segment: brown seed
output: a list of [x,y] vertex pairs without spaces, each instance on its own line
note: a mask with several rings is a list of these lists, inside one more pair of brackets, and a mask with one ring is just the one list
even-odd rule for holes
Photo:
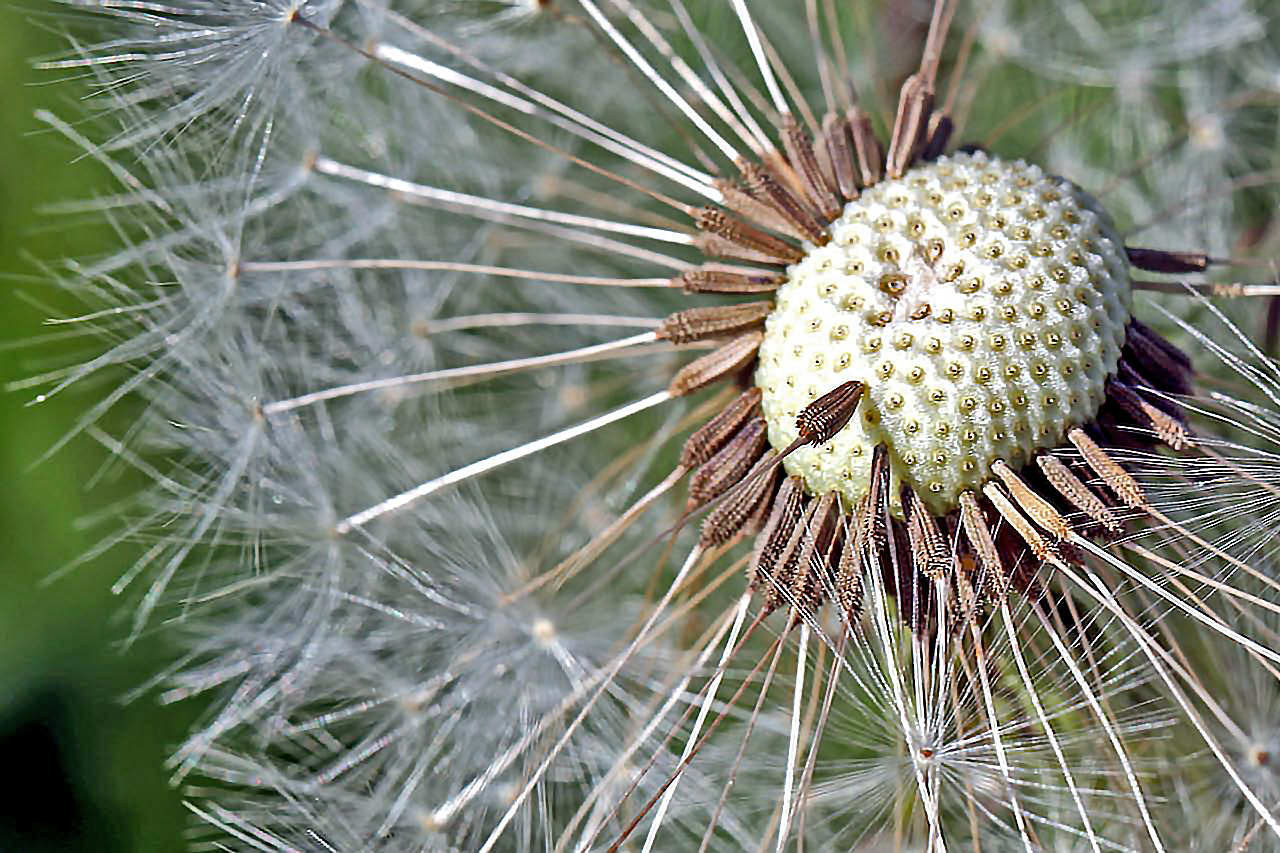
[[714,508],[703,522],[699,544],[704,549],[723,545],[742,533],[750,533],[753,520],[759,516],[762,504],[766,503],[776,485],[778,468],[771,468],[765,473],[758,476],[749,475],[743,488],[736,488]]
[[946,631],[953,636],[958,636],[967,625],[980,625],[982,614],[982,602],[973,580],[978,573],[975,555],[969,551],[958,555],[956,563],[957,570],[953,575],[955,582],[955,595],[958,606],[951,615]]
[[954,124],[951,118],[945,114],[935,112],[931,116],[927,133],[927,140],[920,155],[922,159],[930,161],[938,158],[944,153],[954,131]]
[[802,587],[806,570],[802,557],[813,542],[811,531],[814,526],[814,518],[821,499],[811,500],[806,495],[802,508],[802,515],[788,532],[785,544],[777,553],[772,568],[769,572],[772,582],[765,595],[767,608],[772,609],[786,603],[796,606],[801,603],[795,592]]
[[694,247],[705,256],[712,257],[730,258],[755,264],[781,265],[786,264],[767,252],[754,251],[713,234],[703,232],[696,235],[694,239]]
[[808,235],[776,210],[773,206],[757,196],[749,185],[744,186],[726,179],[720,179],[715,182],[716,188],[720,191],[724,207],[745,219],[750,220],[766,228],[797,240],[808,239]]
[[976,554],[979,572],[972,584],[989,606],[1000,606],[1007,595],[1008,581],[991,533],[976,495],[968,491],[960,494],[961,520],[963,529],[970,544]]
[[1114,378],[1107,381],[1106,389],[1108,398],[1113,400],[1143,427],[1150,430],[1162,441],[1173,449],[1178,450],[1185,449],[1190,442],[1188,432],[1184,425],[1170,415],[1143,399],[1135,389]]
[[830,553],[836,538],[838,519],[837,499],[835,494],[828,492],[812,502],[806,526],[806,536],[796,557],[789,568],[787,583],[796,607],[811,612],[821,605],[832,582],[829,576]]
[[740,161],[740,167],[746,191],[756,200],[767,207],[789,224],[789,229],[804,239],[817,243],[826,243],[828,238],[819,214],[810,207],[807,201],[785,187],[763,165]]
[[916,159],[923,146],[935,95],[923,76],[916,74],[908,78],[901,87],[899,104],[887,159],[889,177],[897,179],[902,176]]
[[760,326],[773,310],[774,304],[770,301],[757,301],[731,305],[700,307],[676,312],[666,317],[657,333],[659,339],[665,339],[677,344],[685,344],[741,333]]
[[1187,252],[1174,252],[1150,249],[1126,247],[1126,253],[1131,264],[1146,271],[1174,274],[1201,272],[1208,268],[1209,262],[1208,256],[1201,253]]
[[774,500],[770,514],[764,528],[757,537],[749,570],[752,588],[763,591],[768,601],[778,559],[783,552],[792,533],[803,515],[805,494],[803,481],[795,477],[787,477],[783,482]]
[[1193,371],[1186,356],[1157,333],[1132,320],[1128,328],[1122,358],[1148,379],[1150,385],[1158,390],[1178,394],[1190,393]]
[[993,471],[1004,484],[1018,505],[1033,521],[1060,541],[1069,537],[1071,528],[1064,518],[1043,498],[1037,494],[1002,460],[997,460],[993,466]]
[[1059,558],[1057,552],[1049,541],[1044,538],[1029,520],[1025,517],[995,482],[988,482],[983,489],[983,494],[995,507],[1000,516],[1012,527],[1030,548],[1035,556],[1043,562],[1055,561]]
[[1128,331],[1137,334],[1164,352],[1168,358],[1180,364],[1188,370],[1193,369],[1192,361],[1185,353],[1157,332],[1135,318],[1131,318],[1129,324]]
[[782,264],[796,263],[805,257],[804,251],[780,238],[768,234],[728,215],[721,209],[709,206],[700,209],[694,214],[695,223],[700,230],[747,250]]
[[929,578],[916,570],[911,548],[910,538],[906,525],[896,518],[890,518],[888,525],[888,547],[880,564],[881,573],[885,586],[896,599],[899,617],[914,633],[921,634],[932,630],[934,612],[932,591],[933,587]]
[[850,626],[856,622],[861,609],[863,594],[862,572],[863,568],[862,548],[863,543],[860,531],[865,527],[866,503],[865,494],[851,520],[846,522],[842,545],[840,552],[835,581],[835,598]]
[[1102,449],[1087,433],[1078,427],[1068,431],[1068,439],[1076,448],[1091,468],[1115,494],[1131,508],[1140,509],[1146,506],[1145,496],[1135,479]]
[[847,116],[852,140],[861,176],[862,186],[868,187],[878,183],[882,176],[883,153],[873,127],[870,116],[857,107],[852,107]]
[[850,381],[842,384],[818,398],[803,409],[796,418],[796,427],[802,439],[811,444],[823,444],[830,440],[845,427],[854,414],[865,388],[862,382]]
[[859,196],[859,185],[855,170],[854,155],[849,135],[847,121],[833,112],[824,117],[822,134],[835,176],[837,188],[845,201],[851,201]]
[[867,496],[867,511],[865,517],[866,528],[863,532],[865,547],[881,553],[887,547],[886,528],[886,521],[889,511],[888,507],[890,472],[887,445],[881,444],[874,449],[870,471],[870,481]]
[[718,451],[698,469],[690,481],[688,503],[690,511],[722,495],[741,480],[763,456],[768,445],[767,430],[763,418],[757,416],[746,422],[738,432]]
[[901,486],[901,498],[904,514],[907,519],[907,530],[916,571],[933,580],[940,580],[948,574],[952,566],[951,551],[935,517],[930,514],[907,484]]
[[712,269],[697,269],[686,271],[673,280],[673,283],[683,288],[687,293],[731,293],[735,294],[762,293],[775,291],[787,278],[782,275],[766,275],[741,273]]
[[759,414],[762,393],[759,388],[753,387],[744,391],[697,430],[689,436],[682,448],[679,464],[686,469],[696,468],[712,457],[741,427],[751,416]]
[[755,331],[740,336],[726,343],[717,349],[694,360],[679,370],[669,385],[668,390],[674,396],[683,396],[694,392],[725,378],[746,366],[755,356],[763,339],[763,332]]
[[1111,535],[1119,535],[1122,531],[1121,523],[1101,499],[1072,473],[1062,461],[1051,455],[1042,455],[1037,458],[1037,462],[1046,479],[1065,499],[1100,525]]
[[789,160],[802,179],[817,212],[829,222],[837,218],[840,214],[842,206],[836,196],[834,190],[820,166],[811,141],[793,116],[786,116],[782,128],[782,138]]

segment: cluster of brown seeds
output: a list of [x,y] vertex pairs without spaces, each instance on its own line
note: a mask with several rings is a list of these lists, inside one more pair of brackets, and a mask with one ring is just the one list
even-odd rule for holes
[[[755,301],[682,311],[667,317],[659,336],[677,343],[715,342],[718,347],[680,369],[669,386],[674,395],[686,395],[728,380],[744,390],[686,441],[679,465],[690,474],[688,511],[705,511],[700,544],[708,549],[755,536],[750,575],[768,610],[787,605],[804,614],[832,598],[853,622],[861,608],[866,571],[879,572],[903,619],[917,631],[937,627],[934,585],[945,579],[961,615],[1001,603],[1010,590],[1039,595],[1041,564],[1074,559],[1071,535],[1117,536],[1126,513],[1146,506],[1139,484],[1103,447],[1182,447],[1191,442],[1182,412],[1170,396],[1189,392],[1193,371],[1187,356],[1128,314],[1128,266],[1158,272],[1200,271],[1209,263],[1204,256],[1117,247],[1120,268],[1091,242],[1100,232],[1095,228],[1084,243],[1100,260],[1074,259],[1062,283],[1096,306],[1094,331],[1115,320],[1115,354],[1099,359],[1077,340],[1080,363],[1100,372],[1092,388],[1058,414],[1056,398],[1044,415],[1051,423],[1013,453],[982,457],[960,450],[936,464],[964,468],[950,494],[929,494],[903,461],[904,449],[884,433],[867,446],[864,477],[855,489],[830,488],[788,463],[794,453],[830,453],[836,438],[893,407],[880,393],[891,377],[872,373],[809,391],[809,404],[792,409],[794,419],[779,431],[767,410],[769,390],[761,379],[761,346],[780,317],[780,301]],[[740,166],[739,180],[721,182],[724,205],[697,210],[698,246],[706,255],[722,257],[676,279],[686,291],[740,296],[770,294],[787,287],[807,259],[829,245],[848,206],[885,181],[895,181],[945,155],[953,125],[932,107],[932,93],[916,75],[903,87],[897,121],[887,149],[876,139],[867,116],[856,108],[826,116],[814,142],[790,115],[778,122],[783,151]],[[886,298],[894,306],[944,259],[942,248],[932,258],[921,226],[921,266],[912,267],[899,255],[886,259],[896,275],[876,271]],[[1063,234],[1027,230],[1024,243],[1048,246],[1042,256],[1078,252]],[[1002,261],[1006,276],[992,290],[1022,288],[1019,265]],[[1123,285],[1123,293],[1085,291],[1109,273]],[[925,320],[933,306],[885,322]],[[1011,399],[992,399],[986,410],[1018,407]],[[928,426],[941,432],[957,426],[950,417]],[[966,282],[959,274],[949,281],[963,295]],[[1037,301],[1022,313],[1036,320]],[[975,375],[991,369],[976,362]]]

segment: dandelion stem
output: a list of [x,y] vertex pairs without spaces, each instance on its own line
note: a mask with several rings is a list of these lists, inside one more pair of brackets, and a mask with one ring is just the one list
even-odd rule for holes
[[790,109],[783,96],[771,67],[765,55],[760,35],[744,0],[732,0],[732,4],[747,38],[757,65],[766,85],[774,106],[780,117],[790,115]]
[[367,392],[416,384],[453,380],[481,376],[491,376],[589,359],[603,354],[658,341],[655,333],[644,333],[619,340],[551,354],[440,370],[373,380],[320,390],[297,397],[265,404],[262,409],[264,415],[273,416],[321,402]]
[[[698,742],[699,735],[714,702],[720,685],[726,672],[726,666],[736,647],[737,638],[748,611],[751,599],[750,592],[740,598],[736,611],[732,628],[725,642],[724,649],[711,682],[705,690],[705,696],[680,758],[681,763],[685,762]],[[664,794],[658,805],[642,848],[642,853],[650,853],[659,830],[679,785],[682,774],[677,771],[677,775]]]
[[795,771],[800,738],[801,709],[810,630],[809,622],[802,622],[798,643],[795,683],[793,687],[793,697],[784,782],[781,816],[777,844],[777,853],[782,853],[789,835],[792,812],[794,808],[792,797]]
[[352,531],[385,514],[397,511],[441,489],[479,475],[593,431],[670,400],[672,396],[666,391],[661,391],[598,417],[517,447],[464,466],[344,519],[335,526],[335,534],[346,535]]
[[[1200,715],[1171,677],[1162,660],[1167,664],[1181,670],[1170,654],[1159,646],[1124,610],[1115,600],[1114,594],[1094,575],[1092,583],[1087,582],[1064,563],[1058,562],[1054,566],[1116,616],[1138,644],[1189,719],[1228,775],[1257,812],[1267,823],[1275,834],[1280,838],[1280,825],[1254,792],[1242,778],[1204,723]],[[1159,849],[1163,849],[1154,833],[1154,828],[1147,824]],[[1145,806],[1140,799],[1144,812],[1146,818]],[[1189,683],[1194,684],[1194,680],[1186,679]]]
[[726,140],[664,79],[655,70],[639,53],[636,49],[613,25],[592,0],[578,0],[599,27],[618,47],[644,76],[664,95],[731,161],[736,161],[740,156],[736,149]]
[[694,245],[694,236],[687,233],[549,210],[490,199],[420,184],[351,166],[320,156],[315,159],[314,168],[317,172],[384,189],[407,196],[436,203],[447,208],[458,208],[482,218],[501,221],[510,216],[546,222],[552,222],[682,245]]
[[622,278],[554,273],[496,266],[440,261],[386,258],[348,259],[333,258],[289,261],[259,261],[242,263],[239,270],[243,273],[305,272],[332,269],[367,269],[457,272],[546,282],[611,287],[673,287],[670,277],[634,278]]
[[1067,760],[1029,672],[1021,647],[1023,642],[1016,629],[1007,599],[1001,603],[1001,610],[1010,648],[1027,693],[1056,758],[1078,813],[1083,821],[1084,832],[1094,853],[1100,853],[1098,841]]
[[573,735],[578,727],[607,688],[616,674],[647,638],[651,628],[683,584],[686,577],[703,554],[702,548],[694,547],[666,592],[626,650],[614,660],[601,677],[597,679],[601,684],[546,756],[477,853],[489,853],[502,835],[531,791]]

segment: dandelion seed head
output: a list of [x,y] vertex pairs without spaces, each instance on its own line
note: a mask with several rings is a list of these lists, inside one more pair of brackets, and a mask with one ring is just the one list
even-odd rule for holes
[[[1219,576],[1160,575],[1111,542],[1150,509],[1211,510],[1196,531],[1236,518],[1233,463],[1148,452],[1162,427],[1176,434],[1193,370],[1178,350],[1131,315],[1129,262],[1109,216],[1171,250],[1222,248],[1238,234],[1231,183],[1274,162],[1273,102],[1238,92],[1245,50],[1261,43],[1257,2],[1094,4],[873,4],[593,0],[192,2],[178,6],[101,2],[127,34],[76,53],[123,129],[105,149],[60,126],[83,150],[116,166],[123,249],[68,270],[91,296],[132,310],[102,326],[111,349],[72,378],[128,364],[150,407],[139,430],[120,439],[157,485],[132,535],[155,537],[130,577],[155,575],[138,618],[177,598],[185,659],[162,677],[168,699],[221,694],[175,760],[222,846],[264,850],[633,850],[884,849],[1108,849],[1162,843],[1148,812],[1166,792],[1144,772],[1166,672],[1195,640],[1180,618],[1219,630]],[[1269,797],[1276,726],[1245,708],[1206,716],[1226,745],[1217,759]],[[830,441],[800,448],[766,474],[809,404],[852,381],[844,409],[805,422],[841,425]],[[1266,522],[1220,546],[1247,557],[1273,549]],[[1010,157],[946,153],[971,140]],[[1255,820],[1234,778],[1219,784]],[[891,473],[870,490],[872,456]]]
[[907,172],[901,179],[881,182],[850,203],[830,228],[831,240],[791,267],[766,326],[756,378],[772,444],[782,449],[797,438],[796,414],[841,382],[857,380],[869,388],[858,417],[826,444],[798,449],[784,464],[814,495],[837,491],[854,506],[868,488],[873,448],[887,442],[895,480],[909,483],[938,515],[955,509],[960,492],[981,487],[998,459],[1022,462],[1061,442],[1068,428],[1092,420],[1104,398],[1105,381],[1117,369],[1130,312],[1129,276],[1120,239],[1098,204],[1077,187],[1027,164],[962,153]]

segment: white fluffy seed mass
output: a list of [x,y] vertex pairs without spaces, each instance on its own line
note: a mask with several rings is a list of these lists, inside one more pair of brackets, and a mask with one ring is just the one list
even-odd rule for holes
[[1060,444],[1068,428],[1092,420],[1105,396],[1105,381],[1116,369],[1130,316],[1130,279],[1122,242],[1099,204],[1074,184],[1019,161],[1005,161],[978,153],[945,157],[867,190],[829,227],[831,240],[791,267],[767,326],[756,375],[772,445],[784,448],[796,438],[795,416],[810,402],[845,381],[859,380],[867,386],[856,417],[831,442],[794,451],[784,466],[815,494],[837,491],[853,504],[867,491],[872,448],[883,442],[889,447],[896,498],[899,482],[909,482],[935,514],[954,510],[961,492],[982,486],[998,459],[1018,468],[1038,450]]

